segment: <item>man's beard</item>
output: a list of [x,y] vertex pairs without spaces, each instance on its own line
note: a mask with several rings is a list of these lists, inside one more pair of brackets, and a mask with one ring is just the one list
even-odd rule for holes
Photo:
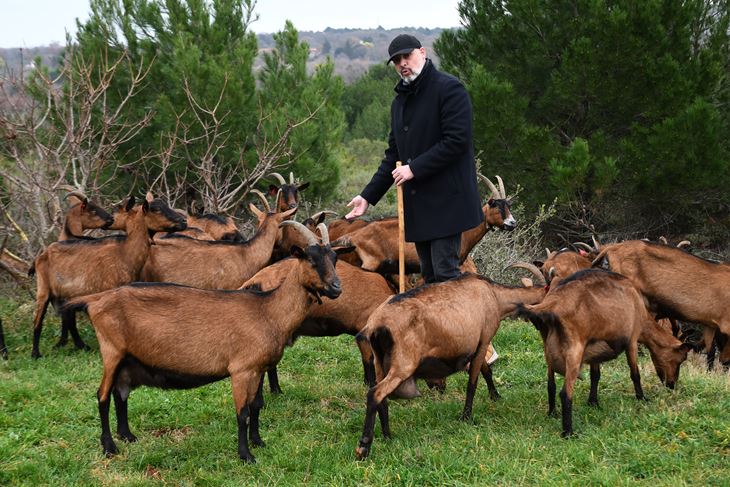
[[401,75],[401,77],[405,84],[408,84],[413,82],[420,74],[422,71],[423,67],[422,65],[419,69],[411,68],[411,73],[409,76],[405,76]]

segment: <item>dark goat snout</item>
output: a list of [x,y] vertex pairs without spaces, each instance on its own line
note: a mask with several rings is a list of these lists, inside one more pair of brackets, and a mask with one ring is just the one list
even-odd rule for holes
[[339,279],[333,280],[333,282],[326,286],[323,294],[327,297],[333,299],[339,297],[342,292],[341,284]]

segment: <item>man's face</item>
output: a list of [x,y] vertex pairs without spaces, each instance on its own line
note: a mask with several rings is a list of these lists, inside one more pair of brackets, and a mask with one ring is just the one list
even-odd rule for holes
[[406,81],[409,82],[413,81],[420,73],[425,63],[426,57],[425,49],[424,47],[413,49],[410,53],[399,55],[393,58],[393,64],[397,73]]

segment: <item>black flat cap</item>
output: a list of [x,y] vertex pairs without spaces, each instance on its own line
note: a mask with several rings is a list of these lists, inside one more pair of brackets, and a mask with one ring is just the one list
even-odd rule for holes
[[421,48],[422,46],[419,40],[414,36],[407,34],[402,34],[395,37],[391,42],[388,48],[389,59],[386,64],[390,63],[396,56],[409,53],[416,49]]

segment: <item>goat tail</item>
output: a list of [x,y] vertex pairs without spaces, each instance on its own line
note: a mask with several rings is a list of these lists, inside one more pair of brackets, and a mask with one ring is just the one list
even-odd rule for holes
[[532,322],[536,329],[542,332],[546,332],[552,329],[559,331],[562,330],[562,326],[559,317],[555,314],[551,312],[538,310],[533,307],[531,308],[526,307],[523,303],[519,303],[514,314],[518,317],[527,319]]
[[371,346],[376,362],[380,364],[383,372],[383,376],[386,375],[390,367],[390,359],[393,349],[394,340],[389,329],[383,326],[370,327],[366,326],[361,332],[356,335],[356,340],[359,342],[367,341]]
[[82,311],[88,314],[88,309],[89,305],[101,299],[103,292],[94,294],[76,297],[69,300],[65,302],[61,308],[61,312],[73,312]]

